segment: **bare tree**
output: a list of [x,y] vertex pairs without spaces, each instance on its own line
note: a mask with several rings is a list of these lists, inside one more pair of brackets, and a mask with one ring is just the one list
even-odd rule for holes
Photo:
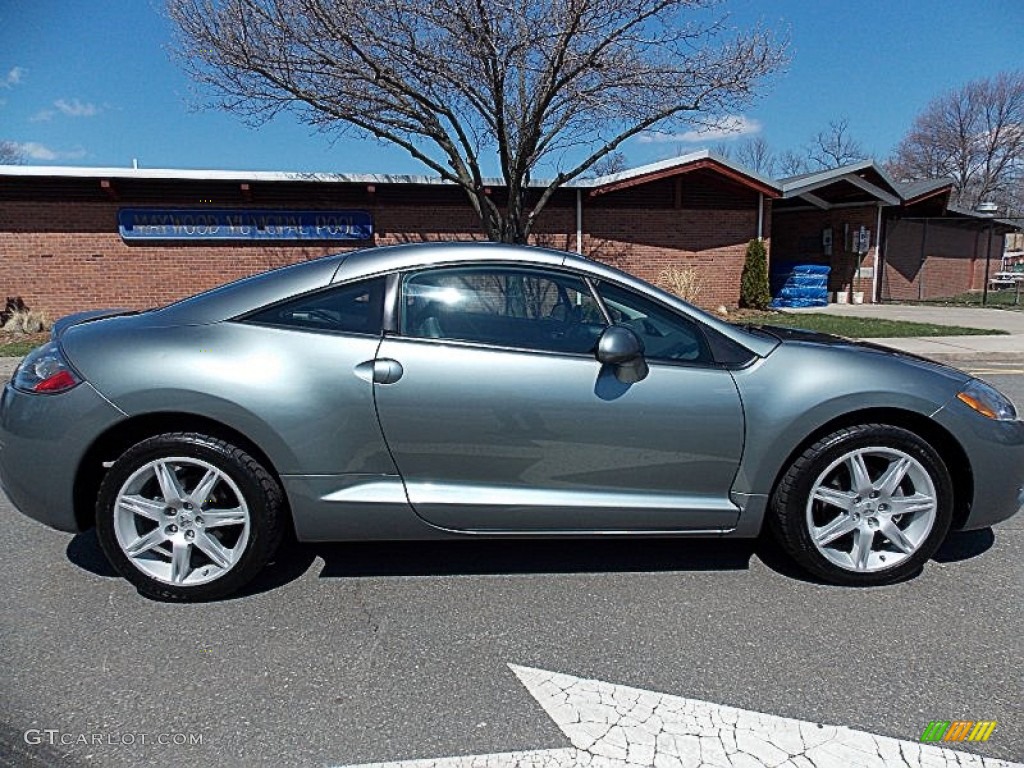
[[844,117],[830,122],[827,128],[818,132],[813,139],[807,150],[808,159],[811,169],[827,170],[844,166],[857,161],[866,159],[867,155],[861,143],[850,136],[848,119]]
[[786,150],[779,155],[777,163],[779,173],[783,178],[794,176],[808,172],[810,170],[807,158],[803,155],[792,150]]
[[614,174],[627,170],[628,164],[625,155],[619,151],[614,151],[596,160],[584,175],[593,178]]
[[743,141],[737,146],[735,154],[735,161],[764,176],[770,177],[774,176],[777,162],[775,155],[767,141],[761,135]]
[[1024,72],[1008,72],[991,78],[972,81],[933,100],[917,118],[889,161],[888,168],[898,179],[909,180],[949,177],[953,179],[957,204],[973,208],[980,201],[990,200],[1009,206],[1020,203],[1020,186],[1024,181]]
[[[178,50],[191,74],[215,93],[214,104],[259,122],[285,109],[298,109],[308,123],[330,131],[353,131],[399,145],[443,179],[463,187],[491,240],[523,242],[554,191],[643,130],[689,125],[714,126],[749,102],[758,86],[784,62],[786,45],[758,27],[726,39],[724,21],[711,19],[708,9],[716,0],[167,0],[169,12],[178,29]],[[542,160],[555,169],[549,186],[531,194],[531,174]],[[500,201],[487,194],[484,167],[498,167],[505,186]]]
[[[724,141],[720,141],[710,147],[710,150],[715,154],[724,159],[732,159],[734,150],[734,146],[732,143]],[[677,148],[677,154],[682,154],[683,150],[681,146]]]
[[5,140],[0,140],[0,165],[9,165],[20,164],[24,162],[24,154],[18,144],[14,142]]
[[747,138],[737,144],[722,141],[712,146],[711,150],[716,154],[725,159],[734,161],[764,176],[774,176],[777,162],[776,157],[767,141],[762,137]]

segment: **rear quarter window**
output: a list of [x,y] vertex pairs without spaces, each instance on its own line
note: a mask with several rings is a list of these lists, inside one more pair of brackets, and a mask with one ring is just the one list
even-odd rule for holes
[[264,308],[248,315],[243,320],[249,323],[313,331],[351,333],[373,335],[381,335],[385,277],[379,277],[322,290]]

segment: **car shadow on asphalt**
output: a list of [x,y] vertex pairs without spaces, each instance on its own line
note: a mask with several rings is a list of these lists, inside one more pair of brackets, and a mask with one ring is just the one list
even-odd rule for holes
[[[391,542],[360,542],[321,544],[284,543],[274,561],[236,597],[272,591],[305,575],[319,557],[323,563],[318,578],[357,578],[399,576],[452,576],[684,572],[748,570],[752,556],[779,575],[809,583],[823,583],[796,566],[769,535],[753,540],[691,539],[540,539]],[[990,528],[977,531],[951,533],[933,559],[948,564],[977,557],[992,547],[996,538]],[[73,536],[66,549],[67,559],[76,566],[101,577],[118,577],[100,549],[94,530]]]
[[[486,540],[394,542],[356,542],[321,544],[303,544],[287,540],[272,563],[244,591],[248,595],[273,589],[300,577],[320,558],[323,562],[319,578],[354,578],[400,576],[452,576],[695,571],[746,570],[756,549],[756,542],[712,539],[571,539],[545,540],[520,538],[513,540]],[[95,575],[111,578],[118,575],[102,553],[94,529],[72,537],[66,549],[66,556],[72,564]]]
[[[974,531],[951,531],[931,560],[942,563],[953,563],[968,560],[979,556],[991,548],[996,540],[991,527]],[[832,586],[801,569],[771,536],[764,535],[757,540],[755,552],[762,563],[772,570],[787,577],[807,583]],[[907,577],[906,581],[917,577],[923,569],[919,569]]]
[[498,541],[405,542],[372,544],[335,544],[317,547],[316,552],[324,561],[321,577],[503,575],[645,572],[688,570],[698,571],[747,569],[754,549],[753,542],[728,542],[720,540],[638,539],[570,539],[560,540],[519,539]]
[[991,548],[995,542],[995,534],[991,528],[984,528],[979,530],[969,531],[958,531],[950,534],[933,558],[936,562],[946,563],[957,562],[977,557]]
[[76,566],[92,574],[104,577],[117,577],[118,574],[109,562],[100,547],[94,527],[73,537],[68,544],[65,553],[68,560]]

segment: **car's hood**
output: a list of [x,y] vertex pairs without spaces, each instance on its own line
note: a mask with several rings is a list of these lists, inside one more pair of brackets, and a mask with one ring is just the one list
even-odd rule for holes
[[755,327],[778,338],[784,344],[796,343],[853,349],[892,357],[919,368],[929,369],[967,381],[971,377],[959,369],[918,355],[867,341],[851,339],[830,334],[795,328],[761,325]]
[[108,317],[136,314],[135,311],[122,308],[106,309],[84,311],[68,315],[61,318],[53,324],[51,334],[52,339],[57,340],[71,326],[97,320]]

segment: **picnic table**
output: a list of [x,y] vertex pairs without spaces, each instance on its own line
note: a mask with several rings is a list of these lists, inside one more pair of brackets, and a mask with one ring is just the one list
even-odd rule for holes
[[994,274],[990,277],[989,284],[989,289],[1014,288],[1024,282],[1024,273],[1018,272],[1001,271]]

